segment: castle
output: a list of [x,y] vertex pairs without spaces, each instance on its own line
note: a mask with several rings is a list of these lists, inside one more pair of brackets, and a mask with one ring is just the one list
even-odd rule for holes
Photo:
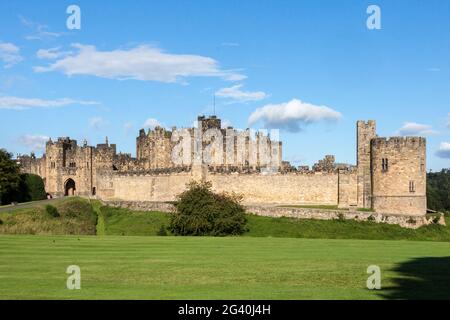
[[375,121],[357,121],[357,165],[336,164],[333,156],[328,156],[310,168],[306,166],[295,167],[282,160],[282,143],[270,135],[258,132],[253,136],[250,130],[239,131],[230,127],[223,129],[219,117],[198,117],[198,128],[178,129],[174,127],[170,130],[160,127],[146,131],[142,128],[136,140],[136,159],[127,154],[117,153],[115,144],[104,143],[89,147],[85,141],[81,146],[68,137],[46,142],[46,151],[42,158],[21,155],[18,159],[24,172],[38,174],[44,179],[46,191],[54,197],[74,195],[95,197],[104,200],[151,201],[173,201],[185,188],[187,183],[193,180],[210,181],[214,190],[241,193],[246,204],[328,205],[343,208],[362,208],[385,214],[423,216],[426,212],[426,139],[421,137],[402,137],[382,138],[377,136]]

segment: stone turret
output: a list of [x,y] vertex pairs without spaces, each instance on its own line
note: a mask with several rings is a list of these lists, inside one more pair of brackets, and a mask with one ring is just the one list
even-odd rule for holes
[[368,122],[362,121],[357,121],[357,158],[358,176],[357,181],[358,207],[365,208],[372,208],[371,199],[372,190],[371,183],[371,176],[370,163],[371,159],[370,152],[370,145],[372,139],[376,138],[376,122],[370,119]]
[[389,213],[400,213],[422,215],[426,214],[426,139],[421,137],[394,137],[390,138],[376,138],[371,141],[372,190],[372,206],[375,211]]

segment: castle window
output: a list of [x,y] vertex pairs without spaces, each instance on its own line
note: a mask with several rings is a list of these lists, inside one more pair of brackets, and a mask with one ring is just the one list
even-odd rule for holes
[[386,158],[382,158],[382,170],[383,172],[387,172],[389,167],[388,159]]
[[55,168],[55,162],[51,162],[51,168]]
[[410,181],[409,184],[409,192],[415,192],[415,185],[414,181]]

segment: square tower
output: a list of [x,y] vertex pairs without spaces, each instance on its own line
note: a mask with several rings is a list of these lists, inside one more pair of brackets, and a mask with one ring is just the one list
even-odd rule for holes
[[367,122],[363,121],[357,121],[357,160],[358,174],[357,183],[358,207],[363,208],[371,208],[372,204],[371,203],[372,188],[371,179],[371,140],[377,137],[376,132],[376,122],[372,119]]

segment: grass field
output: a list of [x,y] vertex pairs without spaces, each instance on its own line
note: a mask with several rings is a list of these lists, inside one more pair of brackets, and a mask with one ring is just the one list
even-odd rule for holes
[[[37,204],[0,212],[0,299],[242,299],[407,299],[450,298],[450,227],[434,225],[412,230],[393,225],[339,220],[327,221],[261,217],[248,214],[248,230],[243,236],[220,238],[155,236],[161,227],[169,225],[169,214],[157,212],[143,212],[105,207],[99,202],[76,198],[52,202],[58,210],[60,217],[53,217],[46,212],[44,204]],[[77,265],[81,267],[82,290],[66,290],[66,268],[70,265]],[[382,271],[382,291],[370,291],[366,287],[368,265],[378,265]]]
[[[0,299],[111,299],[115,298],[124,299],[372,299],[395,298],[450,298],[450,243],[402,241],[323,240],[277,238],[137,237],[108,236],[42,236],[0,235]],[[371,291],[366,289],[367,267],[374,264],[382,269],[382,291]],[[66,267],[73,264],[81,267],[81,290],[66,290]]]

